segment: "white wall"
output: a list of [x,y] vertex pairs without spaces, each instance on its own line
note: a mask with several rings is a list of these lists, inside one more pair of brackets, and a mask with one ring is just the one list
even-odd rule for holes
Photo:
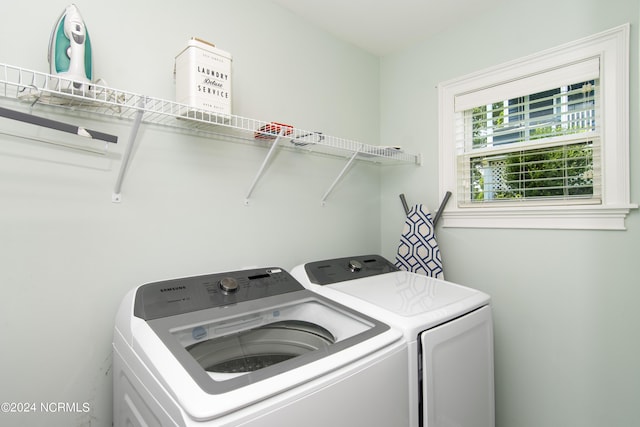
[[[496,406],[498,427],[568,427],[632,426],[640,424],[640,334],[639,286],[637,253],[640,249],[640,215],[636,209],[628,218],[626,231],[495,230],[438,228],[446,278],[489,292],[493,298],[495,318]],[[631,199],[637,204],[640,200],[638,178],[640,147],[638,121],[638,19],[640,13],[637,0],[599,0],[537,1],[506,1],[504,11],[491,10],[469,22],[464,22],[405,51],[382,58],[380,80],[397,83],[381,89],[381,145],[401,144],[424,155],[423,168],[384,170],[382,185],[382,252],[391,258],[394,254],[399,224],[404,217],[397,194],[404,191],[410,203],[427,203],[434,211],[442,197],[438,189],[438,158],[437,83],[605,30],[631,21]]]
[[[27,414],[0,414],[1,426],[111,426],[111,342],[114,314],[126,291],[145,282],[254,265],[277,265],[288,268],[304,261],[351,254],[377,252],[380,246],[380,168],[358,161],[321,208],[320,199],[347,160],[279,152],[255,190],[249,206],[243,205],[245,194],[267,150],[261,148],[195,137],[164,127],[144,126],[139,136],[139,145],[124,183],[120,205],[110,201],[131,122],[59,113],[37,105],[33,112],[120,136],[120,142],[105,156],[93,156],[0,133],[0,328],[2,335],[0,362],[0,402],[89,402],[89,413]],[[77,4],[92,37],[96,75],[115,88],[173,100],[173,59],[193,35],[213,42],[233,55],[233,113],[258,119],[280,121],[331,135],[377,144],[379,140],[379,59],[317,31],[271,3],[257,0],[204,0],[184,2],[159,2],[146,0],[99,2],[78,0]],[[4,3],[0,29],[0,62],[46,72],[49,31],[67,4],[65,0]],[[0,132],[42,137],[42,130],[0,119]],[[0,99],[4,107],[26,110],[26,106]],[[55,133],[48,138],[69,138]]]

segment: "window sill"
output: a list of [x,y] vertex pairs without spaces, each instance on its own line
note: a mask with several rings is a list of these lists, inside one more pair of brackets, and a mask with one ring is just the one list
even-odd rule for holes
[[572,229],[595,230],[626,230],[625,219],[631,209],[637,209],[638,205],[631,204],[622,206],[595,207],[591,206],[534,207],[526,208],[521,207],[505,208],[460,208],[450,209],[444,212],[441,219],[442,227],[473,228],[511,228],[534,229]]

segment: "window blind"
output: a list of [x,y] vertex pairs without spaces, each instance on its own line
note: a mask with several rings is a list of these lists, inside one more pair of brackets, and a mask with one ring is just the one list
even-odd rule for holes
[[546,90],[571,84],[576,82],[593,80],[599,78],[600,70],[600,57],[593,57],[558,67],[538,73],[469,92],[456,95],[454,103],[455,112],[467,110],[480,105],[493,103],[501,100],[523,96],[528,94],[542,92]]
[[[590,59],[561,69],[557,69],[495,87],[456,97],[456,111],[455,134],[458,157],[458,202],[460,206],[502,203],[521,203],[552,204],[560,201],[565,204],[570,200],[574,203],[600,203],[601,168],[598,60]],[[527,86],[529,91],[522,93]]]

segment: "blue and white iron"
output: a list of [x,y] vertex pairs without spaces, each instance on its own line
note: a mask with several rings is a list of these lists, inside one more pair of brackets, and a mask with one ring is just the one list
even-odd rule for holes
[[77,90],[84,84],[92,82],[93,64],[90,37],[79,11],[75,4],[70,4],[61,15],[55,25],[50,38],[48,59],[50,66],[50,73],[73,81],[73,85]]

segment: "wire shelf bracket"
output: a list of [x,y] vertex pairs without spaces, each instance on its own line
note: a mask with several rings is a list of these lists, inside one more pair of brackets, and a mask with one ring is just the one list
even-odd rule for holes
[[112,196],[112,202],[117,203],[121,203],[121,190],[124,178],[131,162],[138,133],[144,114],[144,108],[145,102],[144,98],[140,98],[139,103],[140,108],[136,113],[133,124],[131,128],[128,141],[121,164],[119,172]]

